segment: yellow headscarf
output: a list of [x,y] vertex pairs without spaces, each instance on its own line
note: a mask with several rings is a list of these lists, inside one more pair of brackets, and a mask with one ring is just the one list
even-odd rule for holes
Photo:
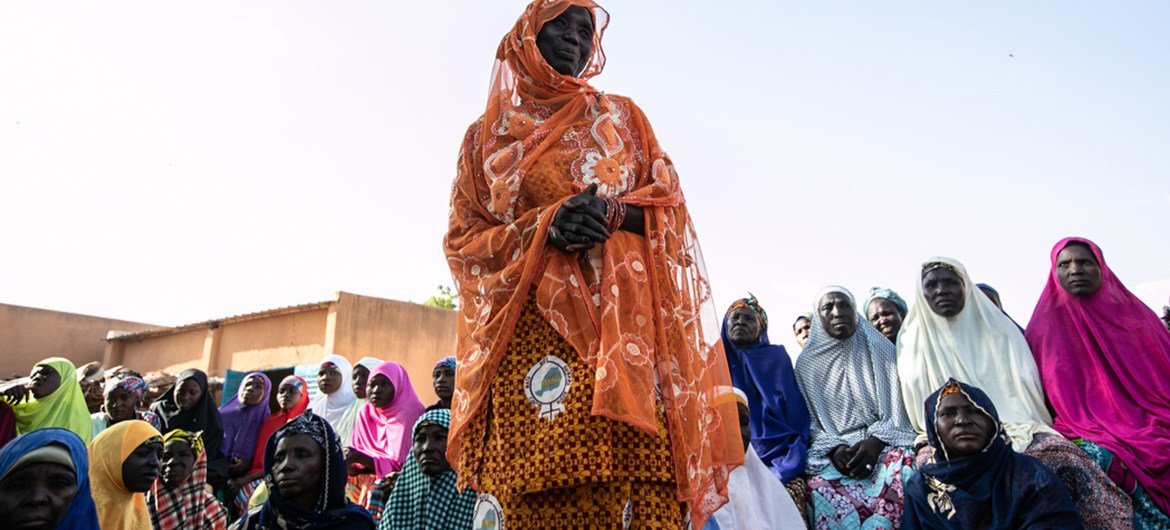
[[40,399],[32,398],[25,402],[13,406],[16,418],[16,426],[19,434],[25,434],[42,428],[57,427],[72,431],[88,443],[92,437],[93,426],[83,393],[77,380],[75,365],[67,359],[55,357],[38,362],[35,366],[47,366],[52,368],[60,375],[60,386],[51,394]]
[[99,433],[89,445],[90,466],[89,471],[92,492],[102,530],[151,530],[151,520],[144,493],[127,491],[123,481],[122,467],[125,460],[143,443],[153,438],[161,439],[160,433],[148,423],[140,420],[126,420],[118,423]]

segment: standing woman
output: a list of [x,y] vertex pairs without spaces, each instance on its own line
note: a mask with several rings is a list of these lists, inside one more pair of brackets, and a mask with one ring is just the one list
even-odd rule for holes
[[731,467],[742,463],[744,455],[737,436],[738,415],[733,401],[716,403],[715,390],[730,383],[724,356],[717,348],[720,330],[696,237],[672,163],[660,147],[645,115],[630,99],[601,92],[588,83],[606,64],[601,44],[609,13],[590,0],[540,0],[531,3],[499,45],[484,115],[467,129],[459,159],[444,250],[462,301],[457,327],[457,369],[448,456],[458,470],[460,484],[481,491],[476,522],[496,521],[518,529],[549,524],[545,514],[554,510],[564,525],[619,527],[624,519],[671,528],[683,527],[685,512],[697,528],[727,499],[726,483]]
[[221,417],[208,388],[207,374],[197,369],[189,369],[179,374],[171,391],[167,392],[151,405],[151,409],[161,420],[163,432],[180,429],[192,432],[201,432],[204,438],[208,461],[208,482],[217,488],[223,487],[227,482],[229,465],[221,450],[224,434]]
[[0,449],[0,521],[15,528],[33,530],[99,530],[97,514],[90,486],[87,449],[82,440],[74,432],[58,428],[46,428],[27,434]]
[[144,495],[149,490],[160,475],[160,461],[163,450],[163,442],[160,433],[147,423],[140,420],[130,420],[118,423],[99,434],[88,447],[91,464],[89,472],[93,494],[102,530],[148,530],[152,528],[149,510]]
[[[309,409],[308,387],[307,382],[302,378],[290,374],[278,385],[277,402],[281,408],[266,419],[260,429],[255,446],[255,452],[251,458],[252,466],[245,475],[233,481],[233,487],[239,491],[234,499],[238,513],[246,512],[253,495],[262,484],[265,463],[263,459],[268,440],[274,433],[289,422],[305,413]],[[262,497],[268,493],[263,492],[258,495]]]
[[70,430],[87,442],[91,440],[93,429],[84,395],[78,382],[74,365],[65,358],[48,358],[35,365],[28,384],[11,388],[3,394],[4,403],[11,407],[15,420],[16,431],[19,436],[43,428],[56,427]]
[[254,372],[245,376],[236,396],[219,409],[224,430],[222,452],[229,462],[229,476],[234,479],[247,473],[253,466],[253,459],[261,427],[270,414],[269,400],[271,381],[264,373]]
[[367,403],[362,406],[355,423],[346,457],[350,476],[364,476],[360,479],[365,491],[360,497],[363,505],[377,509],[383,501],[381,489],[385,480],[402,469],[411,447],[411,429],[424,410],[404,368],[401,364],[387,361],[381,364],[371,372],[367,388]]
[[348,425],[343,424],[346,413],[357,399],[352,387],[352,366],[349,360],[341,356],[335,355],[326,355],[319,364],[317,383],[320,394],[312,401],[310,406],[315,414],[327,420],[339,435],[344,434],[348,436],[352,428],[352,422]]

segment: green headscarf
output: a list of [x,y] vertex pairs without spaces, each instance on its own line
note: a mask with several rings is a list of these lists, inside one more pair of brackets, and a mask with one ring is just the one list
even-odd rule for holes
[[42,428],[57,427],[72,431],[88,444],[92,437],[93,428],[85,398],[77,379],[75,366],[67,359],[55,357],[38,362],[35,366],[46,366],[55,370],[60,375],[60,386],[51,394],[39,399],[30,396],[29,400],[12,406],[16,417],[16,426],[18,434],[25,434]]

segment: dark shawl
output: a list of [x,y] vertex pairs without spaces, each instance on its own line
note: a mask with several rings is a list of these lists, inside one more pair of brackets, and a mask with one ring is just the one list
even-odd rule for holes
[[[179,429],[191,432],[201,432],[208,460],[208,482],[216,487],[224,485],[228,476],[228,462],[221,450],[224,437],[224,430],[219,412],[209,391],[207,375],[202,370],[190,369],[179,374],[172,389],[164,394],[150,406],[151,410],[160,418],[162,426],[161,433]],[[175,395],[185,380],[194,380],[200,387],[202,394],[196,405],[191,410],[181,411],[175,401]]]
[[785,483],[804,473],[808,449],[810,416],[804,399],[797,385],[792,361],[783,346],[770,344],[765,324],[761,326],[760,336],[755,343],[745,348],[739,348],[728,338],[728,319],[725,315],[722,331],[722,338],[733,384],[747,395],[750,415],[751,443],[759,457],[775,476]]
[[[375,523],[367,510],[350,502],[346,496],[346,485],[348,477],[342,443],[329,423],[319,416],[308,411],[279,428],[269,439],[265,447],[264,466],[265,480],[268,484],[269,498],[262,506],[254,509],[232,526],[232,530],[269,530],[282,528],[288,530],[374,530]],[[299,434],[307,435],[321,446],[325,456],[324,487],[313,511],[307,511],[283,499],[278,488],[273,483],[273,464],[276,448],[281,438]],[[283,526],[277,526],[278,518],[283,522]]]
[[[929,444],[936,449],[935,457],[906,483],[903,529],[1081,529],[1082,525],[1073,502],[1060,478],[1036,459],[1013,450],[993,403],[982,390],[956,381],[952,379],[928,397],[925,403],[926,430]],[[941,393],[952,384],[973,403],[993,419],[997,432],[983,452],[970,456],[948,459],[935,427],[935,420]]]

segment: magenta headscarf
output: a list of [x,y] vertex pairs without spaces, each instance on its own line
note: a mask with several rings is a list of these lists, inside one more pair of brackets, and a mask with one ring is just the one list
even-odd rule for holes
[[394,396],[390,404],[380,408],[366,402],[361,406],[351,436],[350,447],[374,459],[376,476],[380,478],[391,472],[400,470],[411,447],[411,432],[414,424],[425,408],[418,397],[403,366],[395,362],[388,361],[380,364],[370,372],[370,379],[380,374],[390,381],[394,389]]
[[[1146,489],[1164,513],[1170,513],[1170,337],[1158,316],[1127,289],[1108,267],[1098,246],[1085,238],[1062,239],[1051,251],[1052,271],[1026,331],[1026,337],[1038,364],[1047,395],[1056,413],[1054,428],[1068,438],[1082,437],[1112,451],[1133,475],[1127,479],[1110,475],[1124,488],[1135,479]],[[1100,290],[1086,297],[1072,296],[1061,287],[1056,270],[1056,256],[1071,242],[1081,242],[1092,250],[1100,266],[1102,277]]]

